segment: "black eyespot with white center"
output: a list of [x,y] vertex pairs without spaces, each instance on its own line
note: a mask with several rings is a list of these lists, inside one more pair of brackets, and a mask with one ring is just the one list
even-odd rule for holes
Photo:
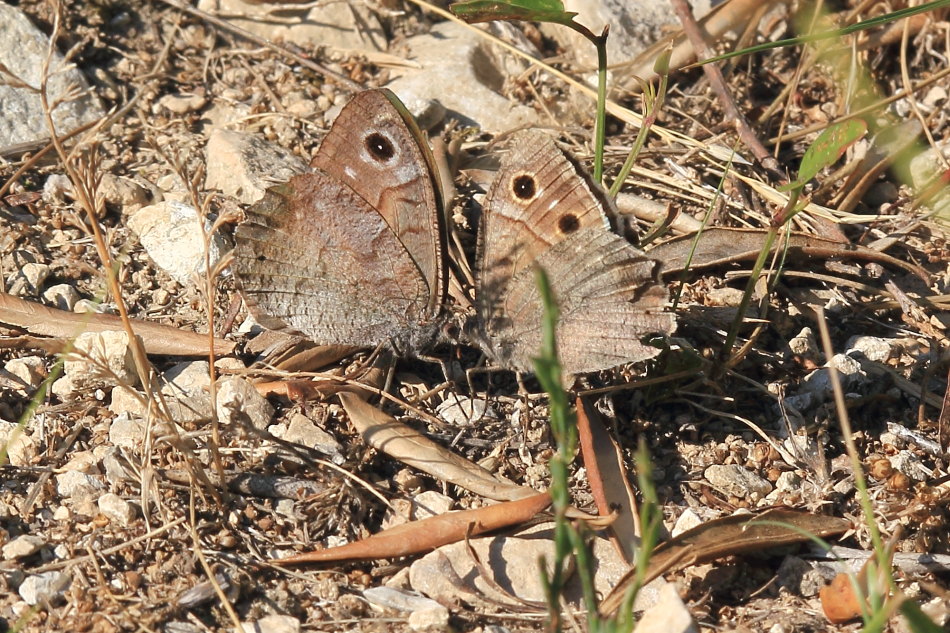
[[393,158],[395,154],[395,149],[389,139],[381,133],[376,132],[369,135],[365,138],[365,146],[370,155],[380,162],[386,162]]
[[535,181],[533,177],[529,175],[519,175],[514,178],[512,182],[512,192],[517,199],[526,200],[531,200],[535,195],[537,190]]

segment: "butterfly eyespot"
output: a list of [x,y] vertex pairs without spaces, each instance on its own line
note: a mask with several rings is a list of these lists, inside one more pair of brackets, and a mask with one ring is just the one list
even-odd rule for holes
[[395,154],[395,149],[389,139],[380,133],[376,132],[366,137],[365,144],[367,151],[378,160],[385,162],[392,158]]
[[561,233],[568,234],[576,232],[580,227],[580,223],[578,217],[571,213],[566,213],[559,217],[557,225]]
[[512,191],[515,196],[522,200],[530,200],[535,196],[536,190],[536,186],[534,178],[528,175],[522,175],[515,177],[512,183]]

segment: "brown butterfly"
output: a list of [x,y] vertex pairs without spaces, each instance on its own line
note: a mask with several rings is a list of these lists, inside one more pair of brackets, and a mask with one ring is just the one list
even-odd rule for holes
[[[272,189],[247,211],[248,221],[237,228],[234,268],[244,299],[255,318],[265,327],[299,331],[317,343],[369,346],[390,342],[401,351],[421,350],[434,344],[450,319],[446,306],[447,271],[442,209],[433,159],[420,131],[398,99],[388,90],[360,92],[341,112],[311,163],[313,170]],[[649,333],[669,334],[675,326],[675,315],[662,311],[668,294],[657,278],[658,264],[610,230],[604,210],[611,203],[548,137],[535,132],[517,134],[485,201],[478,243],[475,296],[477,312],[464,330],[498,365],[529,372],[540,345],[541,305],[534,272],[539,265],[547,271],[560,308],[558,343],[564,371],[572,375],[653,357],[659,350],[640,342]]]

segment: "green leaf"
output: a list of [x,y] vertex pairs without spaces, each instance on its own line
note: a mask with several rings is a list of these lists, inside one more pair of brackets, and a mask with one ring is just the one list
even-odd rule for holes
[[484,0],[469,0],[450,5],[450,10],[458,17],[470,23],[482,22],[496,20],[519,20],[558,23],[566,25],[570,25],[577,13],[564,11],[563,3],[559,0],[510,0],[506,1]]
[[864,120],[852,119],[832,126],[825,129],[808,149],[802,159],[797,180],[783,188],[801,187],[815,176],[824,168],[836,162],[848,148],[865,135],[867,130],[867,125]]

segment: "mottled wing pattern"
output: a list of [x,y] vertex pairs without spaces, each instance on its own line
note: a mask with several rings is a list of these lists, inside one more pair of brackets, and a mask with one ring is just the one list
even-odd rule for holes
[[237,228],[233,267],[249,310],[267,328],[296,331],[321,344],[374,345],[400,335],[426,318],[430,289],[415,263],[385,220],[359,196],[327,174],[317,172],[295,176],[288,184],[272,189],[246,212],[247,221]]
[[311,166],[333,176],[360,196],[384,218],[416,264],[430,288],[427,305],[428,315],[433,316],[441,309],[447,283],[441,197],[435,183],[439,182],[431,153],[415,121],[398,99],[388,90],[371,90],[357,94],[340,113],[311,162]]
[[478,250],[476,299],[483,343],[496,362],[520,370],[531,371],[531,360],[540,350],[542,308],[535,278],[536,267],[543,267],[548,274],[561,314],[558,326],[559,350],[565,373],[578,374],[652,357],[658,350],[640,342],[649,333],[670,333],[675,325],[674,315],[662,311],[668,295],[657,279],[657,263],[610,230],[603,209],[604,199],[551,139],[534,132],[516,136],[511,143],[515,149],[506,156],[486,200]]

